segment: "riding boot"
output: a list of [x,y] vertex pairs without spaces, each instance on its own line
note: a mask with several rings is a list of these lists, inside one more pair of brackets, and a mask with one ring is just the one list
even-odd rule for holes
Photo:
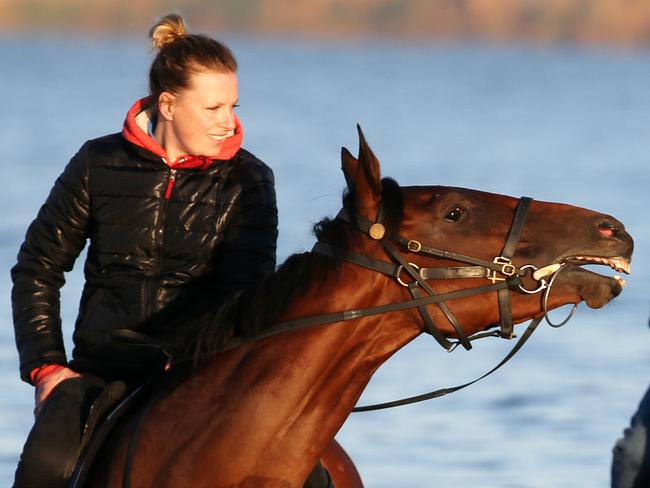
[[15,475],[14,488],[65,488],[75,466],[77,460],[86,417],[94,399],[101,393],[104,383],[100,378],[89,376],[67,379],[57,385],[46,401],[31,430],[22,452]]

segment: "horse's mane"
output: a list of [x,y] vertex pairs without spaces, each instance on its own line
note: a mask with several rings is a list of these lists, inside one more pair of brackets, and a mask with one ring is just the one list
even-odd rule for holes
[[[208,288],[192,296],[192,302],[177,313],[164,315],[164,321],[157,320],[147,325],[148,330],[165,343],[167,351],[178,361],[192,360],[197,363],[212,355],[225,349],[234,340],[251,340],[268,328],[277,324],[277,319],[294,300],[306,292],[314,281],[325,279],[329,273],[337,269],[352,243],[361,238],[361,233],[353,230],[350,225],[338,219],[325,218],[314,225],[313,232],[318,240],[331,245],[334,251],[334,257],[310,252],[297,253],[288,257],[275,273],[254,286],[238,292],[232,296],[216,310],[213,297]],[[382,183],[383,220],[389,238],[396,236],[403,217],[403,202],[401,189],[393,179],[383,178]],[[355,218],[354,205],[355,191],[351,189],[344,192],[343,207]]]

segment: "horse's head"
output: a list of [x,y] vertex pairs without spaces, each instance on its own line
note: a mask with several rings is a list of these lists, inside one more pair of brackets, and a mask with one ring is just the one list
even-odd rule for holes
[[[619,221],[610,216],[564,204],[533,201],[528,208],[515,198],[466,189],[437,186],[402,187],[403,217],[398,229],[386,229],[386,235],[382,238],[382,226],[374,226],[387,211],[382,201],[383,186],[378,161],[359,129],[360,147],[357,159],[344,148],[342,152],[342,164],[351,197],[347,204],[349,213],[354,213],[362,223],[356,225],[365,235],[352,251],[386,261],[404,260],[415,265],[412,270],[400,269],[403,281],[414,281],[413,272],[417,272],[425,283],[425,296],[427,283],[437,295],[499,283],[509,286],[513,322],[520,322],[543,314],[544,310],[583,301],[593,308],[601,307],[621,292],[624,281],[617,276],[606,276],[580,268],[586,264],[604,265],[628,274],[633,245],[632,239]],[[498,324],[503,318],[495,289],[470,298],[460,296],[445,302],[451,314],[446,313],[439,305],[428,305],[429,312],[437,326],[445,335],[457,336],[452,325],[454,315],[467,335]],[[443,268],[453,269],[443,278],[435,271],[420,272],[417,268],[428,270]],[[412,298],[404,287],[405,299]],[[523,289],[532,291],[539,289],[537,293],[526,293]],[[467,271],[452,271],[459,266]],[[510,229],[522,225],[520,231]],[[398,250],[397,257],[390,249]]]

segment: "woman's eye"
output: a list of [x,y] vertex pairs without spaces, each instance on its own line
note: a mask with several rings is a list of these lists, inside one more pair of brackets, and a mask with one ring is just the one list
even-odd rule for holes
[[466,210],[463,208],[459,206],[454,208],[446,214],[444,218],[448,221],[452,222],[456,222],[460,220],[461,217],[465,214]]

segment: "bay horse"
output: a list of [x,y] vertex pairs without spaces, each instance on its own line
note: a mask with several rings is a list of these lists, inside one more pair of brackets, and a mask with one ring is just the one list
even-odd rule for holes
[[[610,216],[565,204],[540,202],[471,190],[439,186],[400,187],[391,179],[381,179],[379,163],[359,129],[360,152],[356,158],[343,147],[342,167],[347,183],[342,214],[314,226],[319,243],[313,251],[290,256],[274,275],[256,288],[244,291],[216,313],[207,301],[167,324],[170,331],[182,329],[187,341],[168,342],[175,361],[194,358],[197,363],[149,406],[146,414],[127,421],[109,438],[89,479],[92,487],[301,487],[319,459],[324,458],[337,488],[362,486],[349,460],[333,440],[377,368],[397,351],[423,332],[429,332],[447,349],[454,338],[468,348],[470,335],[486,333],[502,323],[502,331],[490,334],[512,338],[511,326],[534,318],[538,320],[550,309],[583,301],[591,308],[600,308],[621,292],[623,280],[581,269],[580,264],[601,264],[628,273],[634,243],[621,222]],[[541,300],[537,289],[548,289]]]

